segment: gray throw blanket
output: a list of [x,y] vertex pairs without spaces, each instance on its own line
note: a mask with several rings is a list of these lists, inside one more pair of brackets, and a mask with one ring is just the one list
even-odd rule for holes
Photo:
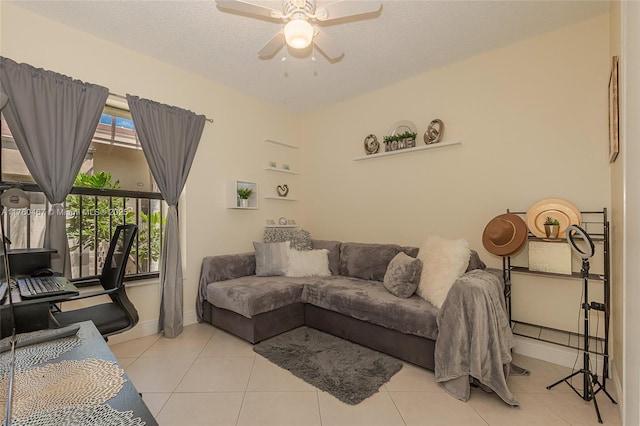
[[439,331],[435,352],[435,371],[436,381],[441,384],[448,393],[460,400],[467,401],[470,395],[470,384],[477,381],[480,387],[491,390],[511,406],[519,406],[518,402],[509,389],[506,382],[512,360],[511,351],[515,344],[506,312],[501,281],[494,275],[484,270],[474,270],[465,274],[457,280],[451,288],[437,318]]

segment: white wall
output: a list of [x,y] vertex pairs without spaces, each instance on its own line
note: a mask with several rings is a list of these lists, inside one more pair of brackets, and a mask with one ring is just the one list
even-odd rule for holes
[[[224,184],[225,179],[243,179],[265,183],[274,178],[262,169],[270,157],[277,157],[262,140],[269,137],[293,141],[296,127],[294,114],[193,74],[26,11],[14,5],[1,2],[0,54],[15,60],[108,87],[110,92],[122,95],[129,93],[191,110],[212,117],[216,122],[206,124],[203,134],[180,205],[181,234],[183,239],[182,250],[184,260],[184,300],[185,318],[187,322],[195,320],[195,298],[202,257],[211,254],[252,250],[251,241],[262,238],[262,227],[266,218],[284,216],[297,218],[303,224],[296,203],[280,203],[260,199],[261,209],[254,211],[228,210],[225,205]],[[140,314],[140,329],[155,331],[159,308],[159,290],[156,282],[140,286],[130,284],[128,293]],[[295,152],[280,155],[294,167],[298,166]],[[138,331],[128,333],[131,337]]]
[[[624,265],[624,254],[623,250],[625,237],[624,214],[624,168],[626,153],[624,146],[624,132],[620,132],[620,152],[615,162],[610,164],[611,180],[611,254],[612,258],[611,269],[611,293],[612,297],[611,302],[612,307],[611,324],[612,346],[614,357],[612,371],[618,392],[622,391],[624,372],[625,353],[623,348],[624,340],[623,331],[624,319],[624,279],[623,275]],[[620,1],[612,1],[609,14],[610,31],[609,36],[610,41],[609,56],[618,56],[620,61],[619,68],[619,88],[620,98],[624,98],[624,58],[621,54],[622,48],[622,7]],[[620,114],[620,129],[624,126],[624,112],[621,107]]]
[[619,307],[623,309],[622,322],[622,345],[624,353],[624,361],[622,373],[623,381],[623,421],[625,425],[640,425],[640,364],[637,359],[640,348],[640,337],[638,333],[638,324],[640,324],[640,311],[637,304],[640,299],[640,287],[638,287],[640,243],[637,237],[640,233],[640,224],[638,220],[640,209],[640,186],[638,182],[640,178],[640,123],[637,119],[640,115],[640,83],[638,79],[640,70],[640,3],[628,1],[622,4],[622,20],[621,79],[624,89],[621,100],[622,122],[621,126],[622,142],[621,146],[624,193],[621,205],[624,217],[623,264],[623,276],[621,302]]
[[[610,205],[610,185],[607,149],[607,86],[609,74],[608,15],[602,16],[510,45],[337,104],[305,117],[307,137],[305,141],[305,187],[310,199],[304,203],[306,223],[315,237],[348,241],[390,242],[419,246],[431,233],[451,238],[465,238],[490,266],[501,267],[501,259],[486,252],[481,243],[482,230],[493,217],[506,211],[526,211],[531,204],[543,198],[558,197],[568,199],[583,210],[598,210]],[[514,278],[514,318],[533,320],[551,326],[577,328],[575,319],[579,308],[581,284],[578,280],[563,284],[542,286],[534,284],[518,287]],[[417,124],[420,141],[429,121],[441,118],[445,125],[444,140],[462,140],[462,145],[354,162],[353,157],[364,155],[363,139],[372,132],[380,141],[395,121],[409,120]],[[549,307],[548,300],[555,300],[557,307]]]

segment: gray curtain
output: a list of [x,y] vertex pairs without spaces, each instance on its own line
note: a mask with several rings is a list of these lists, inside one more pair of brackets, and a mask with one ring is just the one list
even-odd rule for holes
[[187,178],[204,127],[205,117],[179,108],[161,104],[127,94],[127,98],[136,131],[151,171],[169,207],[166,224],[160,266],[160,280],[162,292],[160,311],[160,327],[166,336],[172,338],[179,335],[183,328],[183,285],[177,204]]
[[3,112],[16,144],[29,171],[52,205],[48,215],[44,241],[45,247],[57,249],[57,253],[52,257],[52,268],[70,278],[71,270],[69,248],[66,232],[66,215],[62,204],[72,187],[92,139],[108,96],[108,88],[79,81],[63,75],[24,64],[19,64],[8,58],[0,57],[0,90],[8,96],[9,101]]

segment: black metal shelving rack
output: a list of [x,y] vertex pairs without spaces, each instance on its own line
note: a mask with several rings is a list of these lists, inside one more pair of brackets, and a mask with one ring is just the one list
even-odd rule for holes
[[[590,236],[594,242],[602,242],[603,252],[603,274],[589,274],[589,280],[599,281],[603,282],[604,316],[604,338],[594,338],[604,344],[601,352],[596,350],[588,352],[603,356],[602,388],[606,389],[606,380],[609,376],[609,343],[610,309],[611,298],[610,293],[610,225],[608,219],[607,208],[597,211],[582,211],[583,222],[580,224]],[[570,275],[536,271],[532,271],[525,267],[511,266],[511,257],[503,257],[504,296],[506,301],[509,318],[512,328],[518,323],[549,329],[571,335],[579,335],[578,333],[568,332],[564,330],[559,330],[533,324],[529,324],[512,320],[511,293],[512,282],[511,277],[512,272],[571,279],[583,279],[581,273],[575,272]],[[526,212],[507,210],[507,212],[525,217]],[[543,240],[529,232],[528,240]],[[601,216],[600,220],[589,221],[584,218],[590,218]],[[572,348],[581,349],[580,347],[565,345]],[[600,229],[590,229],[596,226]],[[549,342],[556,344],[558,342]]]

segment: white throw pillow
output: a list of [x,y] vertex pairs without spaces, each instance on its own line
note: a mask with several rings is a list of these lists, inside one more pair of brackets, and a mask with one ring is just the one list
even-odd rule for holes
[[457,279],[465,273],[470,259],[470,247],[465,239],[451,240],[436,236],[429,236],[419,250],[417,257],[422,261],[422,270],[419,284],[416,292],[419,296],[428,301],[438,308],[442,306],[451,287]]
[[295,249],[289,249],[289,264],[285,275],[289,277],[302,277],[325,276],[331,276],[328,257],[329,250],[325,249],[300,251]]

